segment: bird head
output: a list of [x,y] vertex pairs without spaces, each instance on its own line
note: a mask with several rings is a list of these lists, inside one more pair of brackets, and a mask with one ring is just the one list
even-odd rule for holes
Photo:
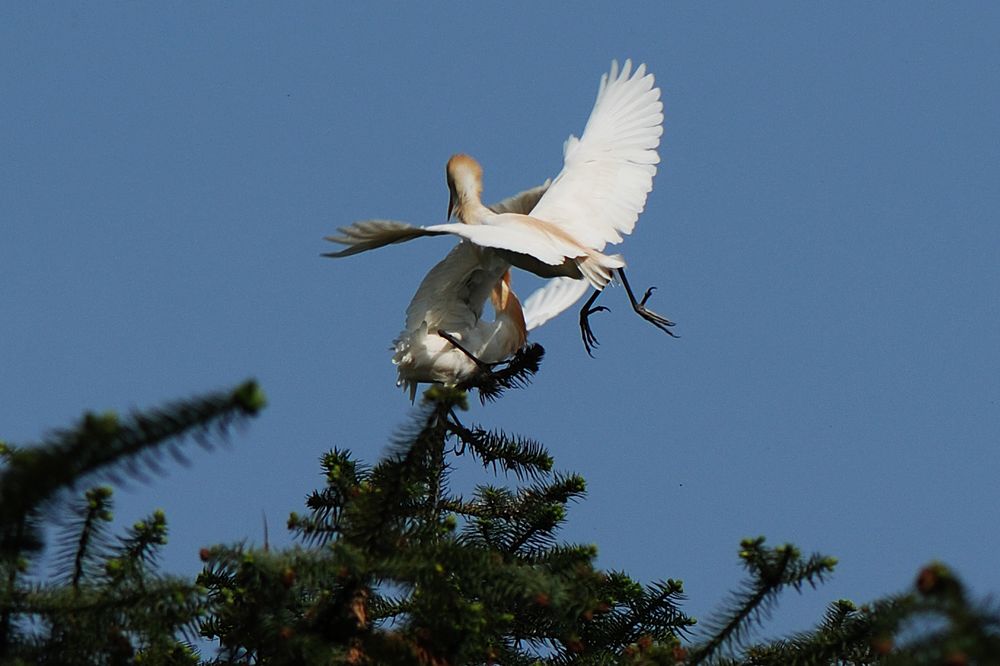
[[455,154],[449,160],[446,167],[446,173],[450,196],[448,210],[448,220],[452,218],[463,201],[474,200],[478,201],[482,191],[482,167],[471,157],[464,154]]

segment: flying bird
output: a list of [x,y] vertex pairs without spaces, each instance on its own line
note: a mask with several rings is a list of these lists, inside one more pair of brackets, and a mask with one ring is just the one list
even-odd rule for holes
[[[510,264],[545,278],[559,278],[576,281],[572,289],[563,281],[559,287],[566,295],[576,290],[576,299],[562,298],[563,308],[568,307],[592,285],[595,291],[580,310],[580,327],[588,355],[598,342],[589,325],[589,315],[608,308],[593,305],[603,289],[617,274],[636,313],[669,335],[673,322],[644,307],[654,288],[648,288],[641,299],[636,299],[625,275],[623,256],[602,252],[608,243],[616,244],[632,231],[648,195],[659,159],[657,149],[662,131],[662,102],[652,74],[642,64],[633,71],[630,59],[620,70],[616,61],[601,79],[596,102],[580,139],[571,135],[564,145],[564,168],[529,209],[486,207],[482,202],[482,168],[473,158],[459,153],[448,161],[446,173],[450,196],[447,218],[459,221],[421,227],[389,220],[366,220],[340,229],[340,234],[327,239],[348,247],[324,256],[342,257],[422,236],[452,234],[480,248],[480,258],[498,278]],[[511,198],[523,206],[530,198]]]

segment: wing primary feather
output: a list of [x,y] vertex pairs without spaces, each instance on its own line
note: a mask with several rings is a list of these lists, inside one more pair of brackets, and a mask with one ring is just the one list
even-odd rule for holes
[[341,235],[325,237],[329,241],[349,247],[337,252],[324,253],[323,256],[338,258],[349,256],[390,244],[404,242],[416,237],[438,235],[446,232],[437,231],[411,225],[406,223],[388,220],[366,220],[338,229]]
[[642,63],[634,69],[631,59],[626,59],[621,67],[613,60],[609,71],[602,76],[593,109],[580,138],[571,135],[564,144],[564,167],[531,212],[531,216],[553,223],[593,250],[602,251],[607,243],[621,243],[622,235],[631,233],[651,189],[659,158],[657,151],[662,133],[663,107],[655,80]]

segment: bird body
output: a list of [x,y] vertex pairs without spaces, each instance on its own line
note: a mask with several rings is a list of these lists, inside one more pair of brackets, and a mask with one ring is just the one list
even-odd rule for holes
[[605,244],[622,242],[622,234],[630,233],[645,203],[659,159],[656,150],[662,130],[662,103],[652,75],[641,65],[633,72],[629,60],[620,71],[615,61],[610,72],[602,77],[595,105],[581,139],[571,136],[564,145],[564,168],[532,208],[515,212],[492,210],[481,203],[482,168],[473,158],[461,154],[453,156],[445,167],[450,195],[448,215],[460,221],[421,227],[385,220],[368,220],[340,229],[341,235],[327,238],[348,247],[325,256],[340,257],[422,236],[452,234],[492,250],[513,265],[546,278],[561,276],[586,280],[598,290],[603,289],[613,277],[613,270],[626,266],[621,256],[603,254]]
[[[433,382],[451,385],[462,383],[482,371],[482,367],[504,361],[527,342],[527,328],[522,306],[510,287],[509,265],[501,259],[470,242],[462,241],[426,275],[407,309],[405,328],[394,342],[393,362],[397,367],[398,385],[408,391],[412,400],[419,382]],[[491,300],[495,313],[493,321],[482,318],[487,297]]]
[[[399,384],[409,389],[412,399],[417,382],[459,383],[492,364],[506,359],[525,344],[528,329],[541,324],[575,303],[591,285],[597,290],[581,311],[580,322],[587,353],[596,343],[586,318],[604,307],[591,307],[596,297],[618,272],[635,311],[667,333],[671,322],[643,308],[651,290],[637,303],[624,274],[625,261],[620,255],[603,252],[607,243],[618,243],[632,231],[652,186],[663,119],[660,92],[642,64],[633,72],[628,59],[620,71],[616,61],[601,80],[595,104],[581,138],[570,136],[564,145],[564,167],[554,180],[487,208],[481,201],[483,168],[467,154],[453,155],[445,168],[450,197],[447,223],[420,227],[390,220],[366,220],[340,229],[340,234],[327,239],[347,247],[324,256],[342,257],[423,236],[450,234],[462,239],[449,255],[426,275],[408,309],[406,327],[394,343],[393,362],[398,366]],[[511,265],[551,280],[522,306],[510,288]],[[492,300],[496,314],[494,321],[483,320],[482,313],[487,296]]]

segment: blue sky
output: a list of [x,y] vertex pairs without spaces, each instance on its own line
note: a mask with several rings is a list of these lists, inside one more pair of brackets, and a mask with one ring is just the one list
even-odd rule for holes
[[[258,377],[271,400],[268,410],[222,452],[191,450],[193,466],[118,493],[118,516],[124,525],[161,506],[173,530],[165,561],[170,570],[194,573],[201,545],[245,539],[260,544],[265,512],[273,543],[288,543],[283,521],[322,480],[316,459],[331,446],[347,447],[372,462],[412,409],[397,387],[388,349],[421,276],[450,249],[451,239],[426,239],[343,260],[322,259],[323,236],[356,219],[386,217],[427,224],[445,221],[444,163],[455,151],[473,154],[485,168],[485,198],[494,201],[558,173],[564,138],[581,131],[611,58],[645,61],[662,87],[666,118],[659,174],[635,233],[622,244],[634,286],[659,285],[652,307],[678,322],[674,341],[631,314],[619,288],[601,298],[614,312],[596,315],[597,359],[586,357],[572,313],[533,333],[548,355],[534,384],[467,418],[542,440],[562,468],[586,477],[590,497],[572,509],[566,539],[598,544],[601,564],[645,579],[683,578],[693,614],[703,616],[739,581],[738,540],[761,534],[841,558],[835,577],[820,590],[785,599],[775,629],[805,628],[837,597],[863,601],[909,586],[919,566],[935,557],[951,563],[979,593],[999,592],[997,507],[1000,502],[1000,220],[1000,7],[971,3],[429,4],[298,4],[8,3],[0,7],[0,313],[0,438],[29,443],[89,410],[141,408]],[[536,282],[518,273],[513,286],[525,297]],[[456,481],[469,484],[484,478],[468,464]]]

